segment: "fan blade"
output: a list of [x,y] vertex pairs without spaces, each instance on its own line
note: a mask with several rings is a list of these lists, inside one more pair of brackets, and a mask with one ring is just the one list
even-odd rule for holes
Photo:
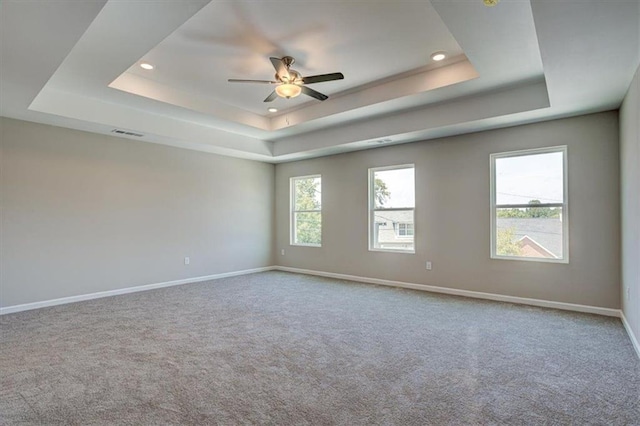
[[333,73],[329,74],[318,75],[305,77],[302,80],[304,84],[310,84],[331,81],[344,79],[344,75],[341,73]]
[[276,74],[282,79],[288,80],[290,78],[288,70],[282,59],[273,57],[270,57],[271,62],[276,70]]
[[327,96],[308,87],[304,86],[300,86],[303,94],[304,93],[305,94],[321,101],[328,99],[328,96]]
[[277,94],[274,90],[263,102],[271,102],[277,98]]
[[274,84],[278,83],[276,81],[262,80],[256,80],[238,79],[228,79],[228,82],[235,83],[251,83],[270,84]]

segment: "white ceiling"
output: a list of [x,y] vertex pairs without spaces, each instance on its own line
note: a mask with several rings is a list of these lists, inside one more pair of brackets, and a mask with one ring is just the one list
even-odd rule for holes
[[403,1],[374,2],[350,1],[332,2],[328,8],[324,1],[293,3],[293,7],[282,7],[282,1],[265,0],[259,1],[210,2],[145,55],[141,60],[153,64],[155,69],[147,72],[135,64],[126,72],[193,95],[205,94],[221,103],[267,116],[267,106],[274,106],[282,111],[318,101],[305,96],[288,100],[280,98],[267,105],[261,102],[274,88],[268,85],[228,84],[227,78],[273,80],[275,71],[268,58],[289,55],[297,59],[292,68],[304,75],[314,75],[341,71],[348,77],[344,80],[315,85],[314,89],[332,94],[429,66],[431,52],[443,50],[454,56],[462,55],[462,50],[429,2]]
[[[120,128],[144,134],[139,140],[271,162],[276,162],[381,146],[378,142],[402,143],[618,108],[638,65],[640,48],[640,3],[633,0],[590,1],[504,0],[490,9],[480,0],[386,0],[328,2],[321,0],[283,2],[279,0],[247,1],[170,0],[10,1],[0,2],[0,115],[101,133]],[[297,61],[293,68],[306,75],[343,71],[345,80],[316,84],[311,87],[330,96],[324,103],[305,96],[288,100],[279,98],[272,104],[281,110],[275,114],[267,113],[263,100],[274,87],[226,83],[228,78],[272,79],[274,72],[268,57],[292,55]],[[435,50],[446,50],[451,58],[436,64],[428,56]],[[157,66],[148,72],[137,66],[144,61]]]

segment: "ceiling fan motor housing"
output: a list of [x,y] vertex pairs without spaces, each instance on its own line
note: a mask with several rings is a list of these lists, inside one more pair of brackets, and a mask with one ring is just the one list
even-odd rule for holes
[[295,59],[293,57],[289,56],[285,56],[281,58],[282,61],[285,65],[288,68],[295,63]]

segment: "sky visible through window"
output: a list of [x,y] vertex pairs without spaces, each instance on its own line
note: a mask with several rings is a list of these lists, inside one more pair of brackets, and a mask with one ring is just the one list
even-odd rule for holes
[[502,158],[497,158],[495,163],[496,171],[496,204],[526,204],[533,200],[538,200],[542,203],[563,203],[563,154],[559,152]]
[[376,208],[391,208],[414,207],[415,203],[415,190],[414,167],[410,168],[376,171],[375,178],[380,179],[385,183],[390,195],[382,206],[377,205]]

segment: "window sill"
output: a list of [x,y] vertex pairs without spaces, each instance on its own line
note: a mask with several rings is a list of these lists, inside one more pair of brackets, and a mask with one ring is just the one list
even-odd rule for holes
[[369,248],[369,251],[374,252],[382,252],[391,253],[410,254],[415,254],[415,250],[403,250],[385,249],[373,248]]
[[506,256],[502,256],[492,255],[491,258],[493,260],[501,260],[518,261],[533,262],[548,263],[565,264],[569,264],[568,258],[561,259],[543,258],[528,257]]

